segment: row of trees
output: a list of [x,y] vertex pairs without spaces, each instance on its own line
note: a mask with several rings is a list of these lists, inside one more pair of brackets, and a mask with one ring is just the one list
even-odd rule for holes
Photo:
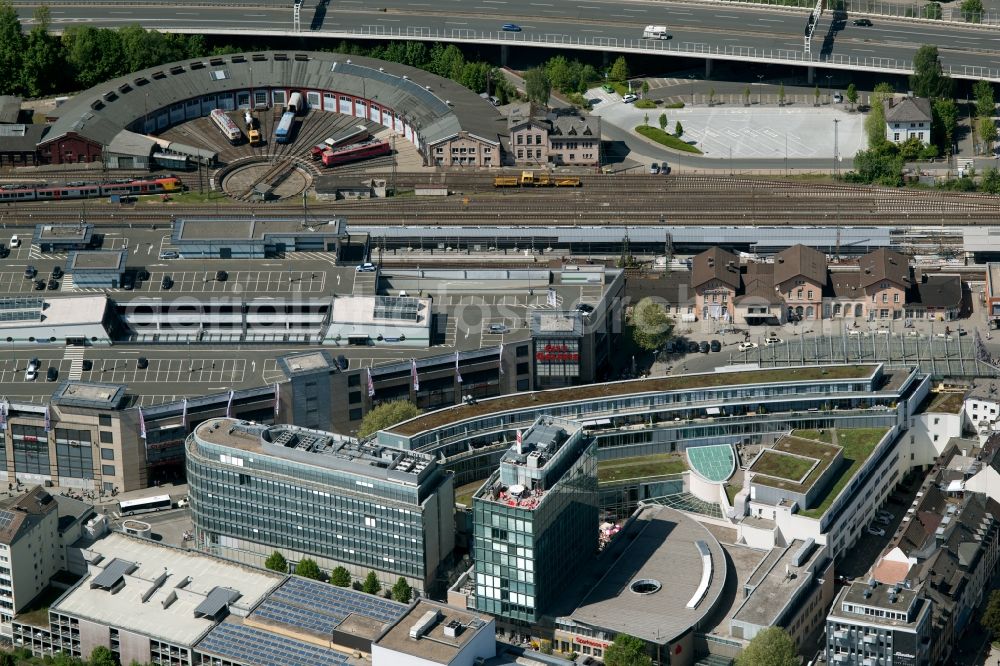
[[981,143],[985,154],[991,154],[993,144],[997,138],[997,128],[993,117],[995,110],[995,102],[993,86],[989,81],[977,81],[973,88],[973,92],[975,99],[976,118],[973,124],[973,128]]
[[[778,627],[770,627],[758,633],[749,643],[736,660],[736,666],[798,666],[800,661],[794,641],[785,629]],[[620,633],[615,638],[613,644],[606,649],[603,658],[605,666],[651,666],[652,658],[647,654],[645,642],[628,634]]]
[[[20,648],[11,652],[0,652],[0,666],[25,666],[29,665],[50,666],[119,666],[119,663],[109,648],[102,646],[94,648],[89,658],[85,660],[62,653],[43,657],[33,656],[30,650],[26,648]],[[134,659],[128,666],[142,666]]]
[[[594,66],[583,63],[575,59],[571,60],[561,55],[557,55],[539,66],[529,69],[525,74],[525,93],[529,100],[538,105],[547,105],[551,92],[555,90],[571,97],[583,93],[603,78]],[[623,56],[619,56],[607,72],[607,79],[618,84],[627,80],[630,74],[627,62]]]
[[[330,572],[329,583],[339,587],[349,587],[373,595],[377,595],[383,590],[377,575],[374,571],[369,571],[364,581],[353,581],[349,572],[344,566],[338,566]],[[323,580],[324,576],[317,563],[309,558],[303,558],[296,565],[294,574],[314,580]],[[386,596],[402,603],[407,603],[411,600],[413,592],[412,588],[403,577],[399,577],[397,581],[387,593]],[[288,573],[289,565],[285,557],[279,551],[275,551],[265,560],[265,568],[282,573]]]

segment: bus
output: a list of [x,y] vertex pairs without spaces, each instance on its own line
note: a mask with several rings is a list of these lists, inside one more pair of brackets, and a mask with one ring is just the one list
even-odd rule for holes
[[660,40],[666,40],[671,38],[666,26],[660,25],[659,26],[653,25],[647,25],[643,32],[643,39]]
[[295,115],[293,111],[283,113],[275,131],[275,138],[278,143],[289,143],[293,140]]
[[220,129],[232,145],[238,144],[242,137],[242,134],[235,122],[221,109],[213,109],[210,114],[211,119],[216,126]]
[[389,155],[391,150],[390,144],[385,141],[373,140],[365,143],[355,144],[325,151],[322,156],[323,165],[327,167],[340,165],[380,156]]
[[172,508],[172,501],[169,495],[160,495],[146,498],[131,500],[124,500],[119,503],[120,515],[127,516],[153,512]]

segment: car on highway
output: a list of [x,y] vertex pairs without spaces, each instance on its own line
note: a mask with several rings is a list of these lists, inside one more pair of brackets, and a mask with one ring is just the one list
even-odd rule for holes
[[758,348],[758,344],[753,342],[743,342],[738,345],[739,351],[744,352],[750,351]]
[[513,23],[507,23],[502,25],[502,30],[508,32],[521,32],[522,28],[518,25]]
[[46,380],[50,382],[56,381],[58,377],[58,370],[55,366],[50,366],[47,371]]
[[605,84],[601,86],[601,88],[605,93],[612,94],[615,92],[614,88],[610,85],[609,84]]
[[853,25],[863,27],[869,27],[873,26],[872,20],[865,18],[860,18],[853,21]]
[[660,173],[660,168],[658,164],[654,163],[653,162],[650,166],[649,173],[653,175],[656,175]]
[[623,96],[623,102],[627,104],[632,103],[638,100],[638,96],[631,93],[629,93]]
[[721,342],[718,340],[712,340],[710,343],[710,348],[712,352],[721,352],[722,348]]
[[376,266],[370,262],[366,262],[356,266],[356,272],[376,272]]
[[769,337],[765,338],[763,342],[765,346],[770,346],[782,344],[784,340],[778,337]]
[[179,252],[172,250],[166,250],[159,253],[159,259],[163,260],[172,259],[179,259]]
[[867,528],[867,532],[872,535],[877,536],[881,536],[879,537],[885,536],[885,530],[881,528],[874,525],[869,524]]
[[21,240],[17,234],[11,236],[10,243],[10,248],[17,248],[21,246]]

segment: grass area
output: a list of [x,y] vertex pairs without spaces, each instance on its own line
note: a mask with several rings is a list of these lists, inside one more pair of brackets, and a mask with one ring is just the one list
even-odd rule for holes
[[629,87],[625,82],[619,82],[611,81],[607,83],[612,86],[617,94],[624,96],[630,92]]
[[945,392],[938,393],[929,406],[927,411],[955,414],[960,414],[964,401],[964,394],[957,392]]
[[797,381],[857,379],[870,377],[875,369],[873,365],[843,365],[839,366],[809,366],[797,368],[780,368],[673,376],[578,386],[562,389],[520,393],[434,411],[388,429],[401,435],[413,435],[427,430],[489,413],[568,402],[584,401],[631,394],[714,387]]
[[742,489],[742,485],[737,486],[731,483],[726,483],[725,489],[730,506],[734,504],[735,497]]
[[634,128],[635,132],[666,147],[677,150],[697,154],[702,154],[702,151],[679,138],[656,127],[641,125]]
[[850,480],[854,476],[888,430],[884,428],[837,429],[837,444],[843,448],[843,461],[839,476],[834,483],[830,486],[818,505],[808,510],[800,510],[799,514],[812,518],[819,518],[829,507]]
[[792,436],[801,438],[814,440],[830,444],[833,443],[833,432],[829,428],[822,431],[811,429],[793,430]]
[[786,479],[797,482],[815,465],[815,460],[788,454],[772,450],[765,450],[755,462],[751,471],[757,473]]
[[482,479],[466,484],[455,489],[455,504],[462,504],[470,508],[472,507],[472,496],[482,485],[486,479]]
[[630,479],[681,473],[687,471],[687,464],[681,454],[673,453],[599,461],[598,466],[598,481],[606,483],[615,482]]
[[636,108],[645,109],[653,109],[657,108],[657,104],[653,101],[648,99],[642,99],[635,102],[634,105]]
[[49,617],[48,613],[50,605],[57,601],[64,591],[51,587],[47,587],[29,603],[23,611],[16,616],[18,621],[35,626],[47,629],[49,628]]

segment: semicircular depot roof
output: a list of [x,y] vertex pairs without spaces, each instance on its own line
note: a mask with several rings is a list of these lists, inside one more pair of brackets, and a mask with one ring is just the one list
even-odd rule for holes
[[731,444],[720,444],[718,445],[710,445],[687,447],[686,452],[690,468],[701,477],[713,483],[720,483],[726,481],[733,473],[735,469],[735,454]]
[[193,99],[220,93],[268,88],[337,92],[366,99],[387,107],[406,119],[417,131],[423,142],[433,144],[464,131],[495,144],[505,132],[505,125],[499,113],[489,102],[458,83],[413,67],[359,56],[318,52],[265,51],[186,60],[143,70],[99,84],[75,96],[57,110],[58,118],[41,143],[46,143],[72,132],[105,146],[121,131],[150,113]]

